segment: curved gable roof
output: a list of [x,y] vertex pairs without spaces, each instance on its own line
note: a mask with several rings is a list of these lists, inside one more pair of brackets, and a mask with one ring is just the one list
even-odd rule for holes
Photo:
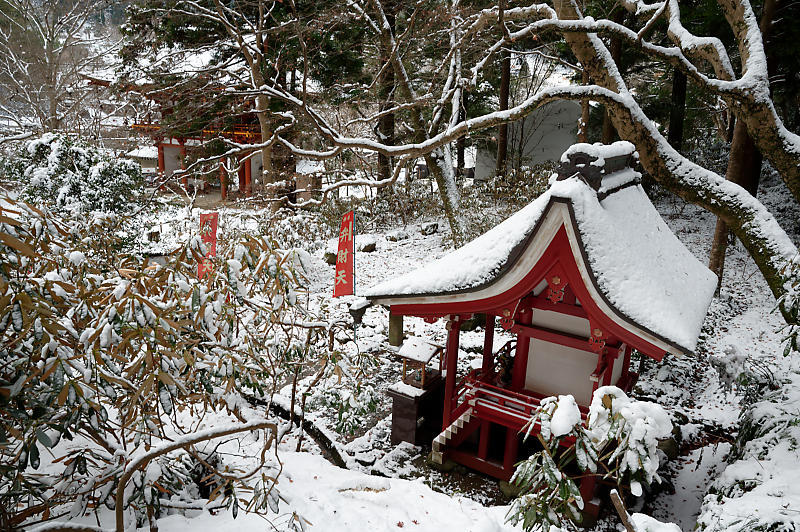
[[627,168],[605,177],[602,182],[623,186],[604,197],[577,176],[554,182],[548,191],[514,215],[481,236],[449,254],[418,269],[372,287],[363,295],[379,303],[402,304],[415,297],[426,297],[434,303],[437,296],[472,293],[485,288],[500,280],[537,239],[536,230],[553,209],[549,208],[552,202],[567,202],[586,267],[597,290],[616,313],[626,320],[678,347],[680,351],[694,352],[703,321],[716,286],[716,276],[688,251],[671,231],[635,180],[639,174]]

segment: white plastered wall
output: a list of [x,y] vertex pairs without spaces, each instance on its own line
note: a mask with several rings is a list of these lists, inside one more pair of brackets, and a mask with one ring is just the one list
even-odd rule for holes
[[170,176],[181,167],[180,162],[180,147],[176,146],[164,146],[163,149],[164,153],[165,175]]
[[[585,351],[537,339],[531,339],[526,371],[525,389],[548,396],[566,395],[571,394],[580,405],[586,406],[590,404],[593,385],[589,378],[597,366],[598,358],[597,354],[589,351]],[[624,362],[623,357],[619,355],[614,362],[611,383],[616,385],[621,375]]]

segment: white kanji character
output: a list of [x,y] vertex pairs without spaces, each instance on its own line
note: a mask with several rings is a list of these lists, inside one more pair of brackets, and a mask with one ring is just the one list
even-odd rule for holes
[[338,251],[337,258],[337,262],[340,263],[345,263],[347,262],[348,250],[346,249],[342,249]]
[[337,274],[335,280],[335,285],[342,284],[347,284],[347,281],[345,277],[346,275],[346,270],[337,270]]
[[341,233],[339,237],[340,242],[345,240],[348,241],[352,241],[352,221],[346,225],[342,228]]

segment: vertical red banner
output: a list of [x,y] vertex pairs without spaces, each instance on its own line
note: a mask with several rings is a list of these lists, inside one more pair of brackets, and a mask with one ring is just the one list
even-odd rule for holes
[[341,296],[354,294],[354,211],[350,211],[343,216],[340,227],[334,284],[333,297],[337,297]]
[[217,233],[218,221],[218,212],[200,213],[200,235],[207,249],[207,253],[202,262],[198,266],[198,276],[201,280],[206,273],[211,271],[213,267],[210,259],[216,256]]

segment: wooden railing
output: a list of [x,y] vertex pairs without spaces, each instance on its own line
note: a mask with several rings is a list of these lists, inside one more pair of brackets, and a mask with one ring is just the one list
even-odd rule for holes
[[[500,387],[481,380],[481,370],[472,370],[459,384],[454,399],[455,408],[453,414],[454,419],[461,415],[467,408],[472,407],[475,417],[496,423],[517,430],[521,430],[536,412],[544,395],[529,391],[522,392]],[[585,419],[588,414],[588,408],[580,406],[581,416]]]

